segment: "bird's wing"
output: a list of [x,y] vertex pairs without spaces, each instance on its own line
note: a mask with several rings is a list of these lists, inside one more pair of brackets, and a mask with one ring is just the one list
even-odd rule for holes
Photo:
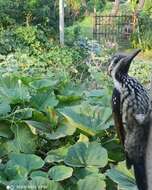
[[[122,116],[120,112],[115,112],[113,109],[113,115],[114,121],[118,136],[123,146],[124,146],[125,140],[125,133],[123,124],[122,120]],[[125,153],[126,161],[126,165],[128,169],[130,169],[132,164],[126,152]]]
[[113,115],[114,121],[118,136],[122,144],[124,145],[125,135],[124,128],[123,127],[122,118],[121,114],[113,111]]
[[124,143],[125,137],[123,124],[122,119],[122,115],[120,109],[120,95],[119,91],[115,88],[114,87],[112,98],[112,108],[114,121],[117,132],[117,133],[122,144],[124,145]]
[[[118,136],[123,146],[124,146],[125,140],[125,132],[122,120],[122,116],[120,108],[120,95],[119,90],[118,92],[116,88],[114,88],[112,98],[112,105],[113,117],[114,121]],[[130,160],[126,152],[125,151],[126,160],[126,164],[128,169],[131,168],[131,164],[132,165]]]

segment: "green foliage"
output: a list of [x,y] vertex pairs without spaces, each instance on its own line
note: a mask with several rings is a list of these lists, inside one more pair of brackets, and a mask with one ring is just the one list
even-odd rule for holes
[[[80,130],[86,134],[84,135],[93,136],[101,133],[101,131],[105,129],[110,125],[109,121],[111,118],[111,109],[108,107],[101,108],[101,109],[95,106],[93,107],[94,106],[89,107],[89,105],[84,106],[84,104],[82,108],[82,106],[76,108],[74,112],[73,109],[70,108],[60,109],[61,114],[66,118],[66,124],[69,125],[74,126],[72,127],[77,128]],[[95,113],[96,111],[96,115]],[[88,113],[90,114],[87,114]]]
[[[33,154],[11,154],[10,156],[10,160],[7,162],[6,167],[4,173],[8,176],[9,180],[16,179],[22,179],[23,177],[27,177],[28,173],[32,171],[40,168],[44,165],[44,161],[39,157]],[[12,171],[15,174],[13,175],[12,176]],[[22,173],[19,172],[21,171]]]
[[96,143],[89,143],[79,142],[71,147],[68,152],[67,156],[65,157],[64,162],[68,165],[75,167],[89,167],[94,166],[98,168],[103,167],[107,164],[108,160],[107,151],[103,148],[102,148],[100,144]]
[[152,70],[152,66],[151,61],[145,60],[146,61],[140,60],[136,60],[138,61],[135,61],[132,65],[130,69],[130,72],[129,72],[131,76],[135,76],[142,84],[147,85],[150,83],[150,79]]
[[[108,56],[105,52],[112,53],[114,48],[109,45],[107,49],[102,48],[102,55],[100,55],[100,48],[96,47],[97,55],[89,54],[92,50],[88,40],[86,44],[80,37],[88,35],[92,38],[91,17],[88,17],[82,20],[85,13],[92,12],[94,7],[99,11],[103,8],[105,1],[94,1],[90,0],[86,1],[65,1],[65,18],[71,18],[70,22],[66,23],[68,26],[76,20],[81,20],[79,24],[66,28],[66,41],[68,46],[61,47],[53,42],[58,34],[58,1],[51,0],[44,0],[12,1],[8,0],[4,1],[0,0],[0,16],[1,20],[0,27],[0,98],[0,189],[12,188],[15,189],[22,187],[26,190],[33,188],[40,190],[95,190],[110,189],[115,190],[119,188],[131,190],[136,189],[135,183],[132,173],[126,169],[125,165],[119,162],[125,159],[120,143],[115,134],[111,108],[111,95],[112,83],[106,74],[107,62]],[[142,67],[145,72],[137,72],[138,68],[136,63],[129,73],[137,76],[144,83],[149,83],[149,78],[144,76],[146,72],[150,72],[151,67],[141,63]],[[111,3],[106,6],[109,11],[111,7]]]
[[71,167],[69,167],[62,165],[58,165],[60,166],[55,166],[50,169],[48,173],[50,177],[51,178],[55,181],[61,181],[65,179],[70,178],[72,176],[73,170]]
[[78,190],[90,190],[94,189],[99,190],[103,190],[105,189],[105,185],[104,178],[100,173],[100,175],[98,174],[96,175],[91,175],[87,176],[83,179],[80,179],[78,182]]
[[126,170],[126,167],[124,162],[122,162],[117,166],[115,167],[117,168],[113,168],[107,171],[106,175],[117,183],[119,188],[123,190],[137,190],[137,189],[133,175],[133,172],[131,171]]
[[[0,28],[5,28],[3,29],[9,28],[15,25],[31,26],[35,26],[36,25],[40,28],[46,33],[53,37],[55,39],[58,34],[59,16],[59,5],[58,1],[52,0],[27,0],[29,1],[24,0],[20,1],[16,0],[13,1],[13,4],[11,0],[2,1],[2,0],[0,2],[0,17],[1,19]],[[81,20],[87,12],[92,13],[95,7],[98,11],[102,9],[105,3],[105,0],[100,1],[98,0],[95,1],[91,0],[83,1],[83,2],[79,0],[75,1],[76,0],[68,0],[66,1],[65,2],[65,21],[66,25],[70,25],[74,23],[73,22],[77,20]]]
[[144,11],[149,12],[147,13],[152,13],[152,9],[151,4],[152,6],[152,1],[151,0],[147,0],[146,2],[145,0],[144,7]]
[[142,12],[139,17],[138,26],[137,30],[134,34],[133,32],[132,39],[132,43],[134,47],[139,47],[143,49],[144,51],[149,50],[151,50],[152,48],[152,38],[151,31],[152,23],[152,19],[150,13],[144,12]]
[[88,10],[89,12],[93,12],[95,7],[96,11],[101,11],[103,9],[106,2],[105,0],[100,1],[102,0],[88,0],[87,3]]
[[43,26],[42,29],[45,25],[45,28],[52,27],[52,31],[57,30],[58,26],[58,22],[56,22],[58,19],[58,4],[54,2],[56,1],[54,0],[49,1],[47,0],[38,0],[40,1],[35,0],[31,0],[25,1],[27,0],[20,1],[16,0],[12,2],[11,0],[7,0],[4,2],[5,1],[0,1],[0,10],[1,14],[0,15],[1,17],[4,16],[1,23],[1,27],[6,28],[14,24],[14,23],[19,24],[33,25],[38,24],[41,26]]
[[1,47],[0,49],[0,53],[6,55],[9,53],[14,52],[17,50],[21,50],[23,52],[31,54],[38,54],[42,52],[42,50],[50,48],[51,44],[50,42],[49,44],[47,37],[42,30],[41,30],[34,26],[30,26],[26,27],[21,26],[19,27],[13,28],[12,30],[8,29],[9,30],[2,30],[0,34],[0,43]]
[[[29,74],[36,75],[39,73],[44,74],[51,74],[56,76],[56,74],[60,77],[59,75],[63,76],[72,78],[76,78],[80,75],[79,71],[83,72],[83,71],[87,72],[87,67],[85,64],[81,64],[86,57],[86,51],[78,47],[70,48],[72,47],[66,47],[60,48],[58,45],[50,47],[50,49],[46,51],[42,49],[42,45],[39,50],[33,49],[34,42],[29,45],[26,45],[25,50],[23,47],[15,52],[16,53],[10,53],[8,54],[8,51],[4,52],[9,55],[4,56],[4,55],[0,55],[0,64],[1,68],[0,72],[5,74],[6,70],[13,73],[25,73]],[[5,44],[2,49],[3,52],[0,52],[3,54],[5,49]],[[30,53],[34,51],[33,50],[35,51],[35,55],[30,55]],[[41,85],[42,81],[40,80],[37,85]],[[43,51],[42,55],[40,52]],[[15,49],[18,47],[14,47]],[[43,81],[46,82],[48,81]]]
[[[104,90],[88,91],[85,89],[85,93],[81,92],[78,87],[72,86],[70,81],[67,81],[65,86],[62,79],[56,79],[52,76],[44,77],[32,77],[25,75],[12,74],[6,73],[1,77],[0,88],[1,89],[0,98],[3,102],[7,104],[8,108],[1,106],[1,113],[5,113],[0,116],[0,142],[1,146],[0,151],[0,156],[2,161],[0,169],[0,182],[5,186],[11,186],[15,188],[18,186],[24,186],[27,190],[29,186],[33,186],[38,189],[43,186],[43,189],[55,189],[59,190],[75,188],[76,190],[86,188],[105,188],[106,184],[106,173],[100,174],[99,169],[105,170],[110,166],[108,161],[109,147],[104,145],[107,138],[107,132],[111,136],[111,129],[109,128],[112,123],[111,118],[110,102],[105,104],[104,100],[102,100],[103,96],[111,96]],[[116,163],[122,159],[117,157],[112,160]],[[95,128],[97,130],[90,135],[89,131]],[[101,107],[98,106],[98,98],[102,103]],[[83,125],[80,131],[79,125]]]

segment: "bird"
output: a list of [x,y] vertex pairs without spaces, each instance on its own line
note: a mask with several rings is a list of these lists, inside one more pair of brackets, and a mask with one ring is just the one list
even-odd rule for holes
[[112,78],[114,86],[112,97],[112,109],[114,121],[120,140],[123,145],[126,158],[126,163],[128,170],[133,166],[137,186],[139,190],[147,190],[147,183],[145,161],[146,149],[148,140],[148,136],[150,127],[150,121],[151,105],[149,96],[145,88],[141,84],[138,80],[130,76],[128,72],[131,64],[133,60],[138,54],[142,49],[136,49],[129,53],[123,53],[119,52],[114,55],[111,59],[108,68],[108,73]]
[[151,116],[151,125],[149,135],[148,142],[146,150],[146,174],[147,178],[148,190],[152,190],[152,150],[151,152],[152,148],[152,113]]

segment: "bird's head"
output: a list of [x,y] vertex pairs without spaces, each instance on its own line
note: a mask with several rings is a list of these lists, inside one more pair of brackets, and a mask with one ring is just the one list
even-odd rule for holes
[[115,77],[117,73],[123,74],[127,74],[131,63],[134,58],[141,50],[142,49],[137,49],[132,52],[130,53],[118,53],[114,55],[110,61],[108,69],[108,74],[113,77]]

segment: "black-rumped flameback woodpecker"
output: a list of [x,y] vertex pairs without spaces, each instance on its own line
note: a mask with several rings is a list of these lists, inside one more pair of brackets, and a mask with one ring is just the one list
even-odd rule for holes
[[129,170],[133,165],[137,185],[139,190],[147,190],[147,183],[145,167],[145,160],[146,150],[148,138],[150,123],[150,114],[151,110],[150,101],[148,94],[144,87],[134,78],[128,75],[129,68],[131,63],[134,57],[142,50],[138,49],[129,54],[121,53],[115,54],[112,58],[109,65],[108,70],[109,75],[112,77],[114,84],[114,88],[112,98],[112,107],[114,120],[120,139],[123,144],[126,157],[126,163]]

